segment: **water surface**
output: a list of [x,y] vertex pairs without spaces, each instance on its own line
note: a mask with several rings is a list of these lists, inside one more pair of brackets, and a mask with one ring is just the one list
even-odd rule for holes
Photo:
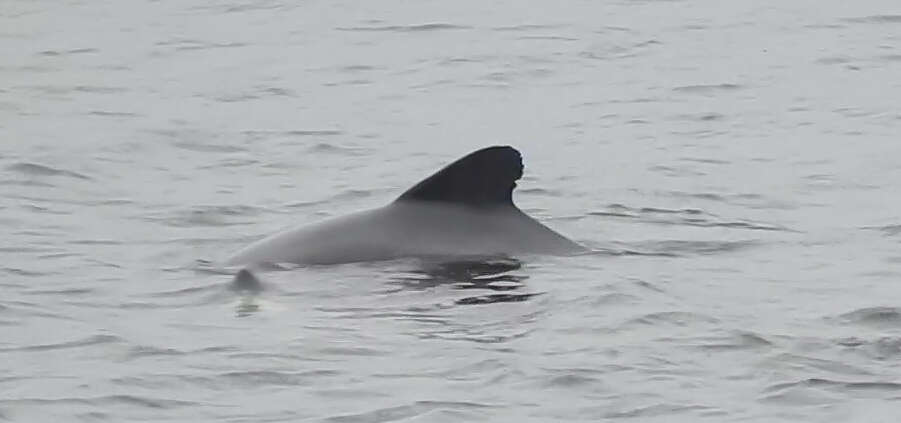
[[[891,421],[901,407],[901,295],[900,289],[901,110],[901,11],[894,2],[668,1],[479,2],[93,1],[5,1],[0,9],[0,280],[0,421],[308,421],[315,422],[464,421]],[[232,284],[233,271],[215,265],[239,247],[282,228],[383,204],[440,166],[472,150],[491,144],[512,144],[523,152],[526,170],[515,201],[544,223],[597,251],[575,258],[519,257],[483,263],[424,263],[413,260],[264,271],[259,284]]]

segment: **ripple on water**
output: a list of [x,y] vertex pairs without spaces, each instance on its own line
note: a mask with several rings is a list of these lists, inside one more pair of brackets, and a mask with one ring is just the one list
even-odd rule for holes
[[593,387],[602,387],[602,372],[594,369],[562,369],[551,371],[552,375],[544,379],[542,386],[550,388],[574,388],[583,389]]
[[623,255],[633,255],[662,256],[677,257],[699,255],[711,255],[731,253],[757,247],[763,244],[758,240],[719,241],[668,240],[661,240],[659,241],[651,241],[620,243],[625,247]]
[[746,87],[740,84],[730,83],[721,83],[719,84],[704,84],[680,86],[673,88],[673,91],[680,93],[695,94],[712,94],[720,92],[731,92],[740,90],[746,88]]
[[304,208],[318,206],[324,204],[338,203],[366,198],[371,196],[377,192],[376,190],[350,189],[339,192],[338,194],[324,199],[318,200],[299,202],[289,204],[285,207],[294,208]]
[[121,394],[119,395],[113,395],[93,397],[74,397],[52,398],[28,398],[4,399],[0,400],[0,405],[34,405],[43,406],[66,405],[86,405],[102,407],[107,407],[123,405],[140,407],[159,410],[204,405],[198,402],[133,395]]
[[50,166],[27,162],[21,162],[7,166],[6,169],[12,171],[20,173],[27,176],[36,177],[45,177],[62,176],[85,180],[91,180],[92,178],[80,173],[72,171],[56,168]]
[[713,317],[698,313],[679,311],[670,311],[668,312],[656,312],[648,313],[628,320],[620,326],[624,329],[640,326],[652,326],[656,327],[663,326],[677,326],[681,327],[699,325],[710,325],[718,323],[720,321]]
[[765,231],[790,231],[790,229],[778,225],[748,220],[726,220],[712,214],[699,209],[690,208],[684,209],[671,209],[652,207],[644,207],[638,208],[630,207],[619,204],[611,204],[605,210],[589,212],[585,216],[596,216],[631,219],[639,223],[645,223],[663,225],[685,226]]
[[96,335],[76,340],[57,343],[30,345],[5,348],[0,348],[0,352],[19,351],[34,352],[38,352],[65,349],[78,348],[103,344],[121,343],[123,339],[119,337],[111,335]]
[[673,416],[678,414],[704,411],[708,412],[717,410],[715,408],[707,406],[694,404],[684,405],[665,403],[651,405],[617,411],[608,412],[604,413],[604,417],[609,419],[620,418],[646,418],[662,416]]
[[566,25],[558,24],[521,24],[519,25],[505,26],[501,26],[492,28],[492,30],[502,32],[513,32],[530,31],[539,30],[558,29],[563,27]]
[[525,293],[521,294],[489,294],[477,296],[461,298],[454,301],[455,304],[460,305],[479,305],[499,303],[522,302],[526,301],[537,295],[541,295],[543,293]]
[[202,389],[224,390],[237,388],[252,389],[264,387],[284,387],[311,386],[321,382],[326,378],[341,374],[333,370],[318,370],[298,372],[263,370],[243,370],[204,375],[168,374],[148,374],[115,378],[112,382],[123,387],[134,387],[158,389],[170,389],[192,385]]
[[191,151],[205,153],[229,153],[246,151],[245,147],[234,145],[229,145],[225,142],[211,143],[205,143],[197,141],[177,141],[171,144],[178,148]]
[[618,42],[610,41],[602,43],[596,43],[588,48],[579,53],[580,57],[588,59],[606,61],[633,57],[650,53],[652,46],[663,45],[660,41],[652,39],[639,42]]
[[901,390],[901,383],[876,381],[865,381],[851,382],[820,378],[808,378],[800,381],[774,384],[764,389],[761,401],[768,402],[775,402],[794,405],[806,405],[833,404],[841,397],[894,398]]
[[895,360],[901,357],[901,338],[897,337],[881,337],[871,340],[864,339],[856,337],[848,337],[836,341],[837,344],[856,354],[869,360]]
[[847,323],[874,327],[879,328],[901,328],[901,308],[895,307],[880,306],[878,307],[871,307],[863,308],[839,315],[838,318]]
[[379,408],[356,414],[344,414],[325,418],[323,422],[338,423],[370,423],[402,421],[411,419],[415,417],[427,415],[437,418],[441,415],[448,414],[452,417],[459,418],[463,421],[487,417],[485,411],[499,406],[473,402],[427,401],[417,401],[399,406]]
[[841,19],[845,22],[861,24],[901,24],[901,15],[893,15],[887,14],[885,15],[874,15],[859,17],[855,17]]
[[313,154],[326,154],[344,156],[358,156],[365,155],[366,152],[356,147],[342,146],[330,143],[318,143],[307,148],[307,152]]
[[70,55],[92,53],[96,53],[100,50],[93,48],[75,48],[77,49],[61,50],[46,50],[38,52],[39,55],[52,57]]
[[161,223],[168,226],[175,227],[192,228],[206,226],[218,227],[244,224],[245,222],[235,219],[241,217],[253,217],[268,212],[266,208],[242,205],[210,205],[208,206],[196,206],[186,210],[178,210],[166,216],[154,216],[144,217],[143,219],[148,221]]
[[344,27],[338,27],[337,30],[341,31],[364,32],[396,32],[400,33],[413,32],[432,32],[437,31],[460,30],[472,29],[472,27],[463,25],[457,25],[445,23],[427,23],[425,24],[402,25],[368,26]]
[[901,235],[901,224],[892,224],[888,225],[872,227],[865,227],[862,229],[875,230],[882,232],[885,236],[892,237],[896,236]]
[[872,373],[864,368],[845,363],[841,361],[819,358],[796,354],[786,353],[778,353],[766,357],[758,363],[758,367],[762,370],[773,372],[779,370],[784,370],[792,372],[823,374],[833,375],[834,374],[841,375],[845,377],[850,376],[856,377],[873,375]]
[[763,350],[768,349],[773,346],[773,343],[762,336],[753,332],[743,331],[736,331],[720,336],[700,338],[689,340],[694,346],[703,350],[714,351],[730,351],[753,350]]

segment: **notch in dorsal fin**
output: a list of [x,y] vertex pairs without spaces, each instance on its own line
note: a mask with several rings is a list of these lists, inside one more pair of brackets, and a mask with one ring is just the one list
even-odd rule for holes
[[455,203],[474,207],[513,206],[512,193],[518,179],[522,176],[523,168],[521,156],[517,150],[509,146],[493,146],[476,151],[452,163],[415,185],[399,197],[396,201],[423,201]]

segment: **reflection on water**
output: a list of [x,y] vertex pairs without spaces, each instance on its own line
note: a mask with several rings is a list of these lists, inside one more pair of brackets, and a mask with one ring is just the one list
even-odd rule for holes
[[504,294],[490,294],[460,298],[454,302],[459,305],[483,304],[503,302],[516,302],[525,301],[538,293],[515,293],[506,291],[516,291],[525,287],[524,282],[528,279],[527,275],[513,273],[522,269],[523,262],[513,257],[497,256],[499,257],[488,257],[432,259],[423,259],[416,268],[405,274],[393,277],[391,283],[399,287],[394,292],[406,290],[425,290],[445,285],[450,285],[459,290],[479,290],[504,291]]

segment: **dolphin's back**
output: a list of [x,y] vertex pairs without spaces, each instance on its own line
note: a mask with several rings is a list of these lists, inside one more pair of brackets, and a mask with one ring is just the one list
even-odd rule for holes
[[512,192],[522,174],[523,166],[519,152],[508,146],[484,148],[459,159],[415,185],[387,206],[325,221],[321,223],[276,234],[250,245],[228,260],[229,264],[271,263],[325,264],[380,260],[412,256],[490,255],[528,253],[551,254],[570,254],[583,251],[582,247],[536,221],[517,208],[512,200]]
[[322,264],[386,259],[393,255],[384,247],[384,241],[388,236],[389,229],[379,222],[385,220],[385,208],[378,208],[327,220],[317,224],[299,227],[275,234],[260,240],[239,251],[228,260],[228,264],[271,263]]

